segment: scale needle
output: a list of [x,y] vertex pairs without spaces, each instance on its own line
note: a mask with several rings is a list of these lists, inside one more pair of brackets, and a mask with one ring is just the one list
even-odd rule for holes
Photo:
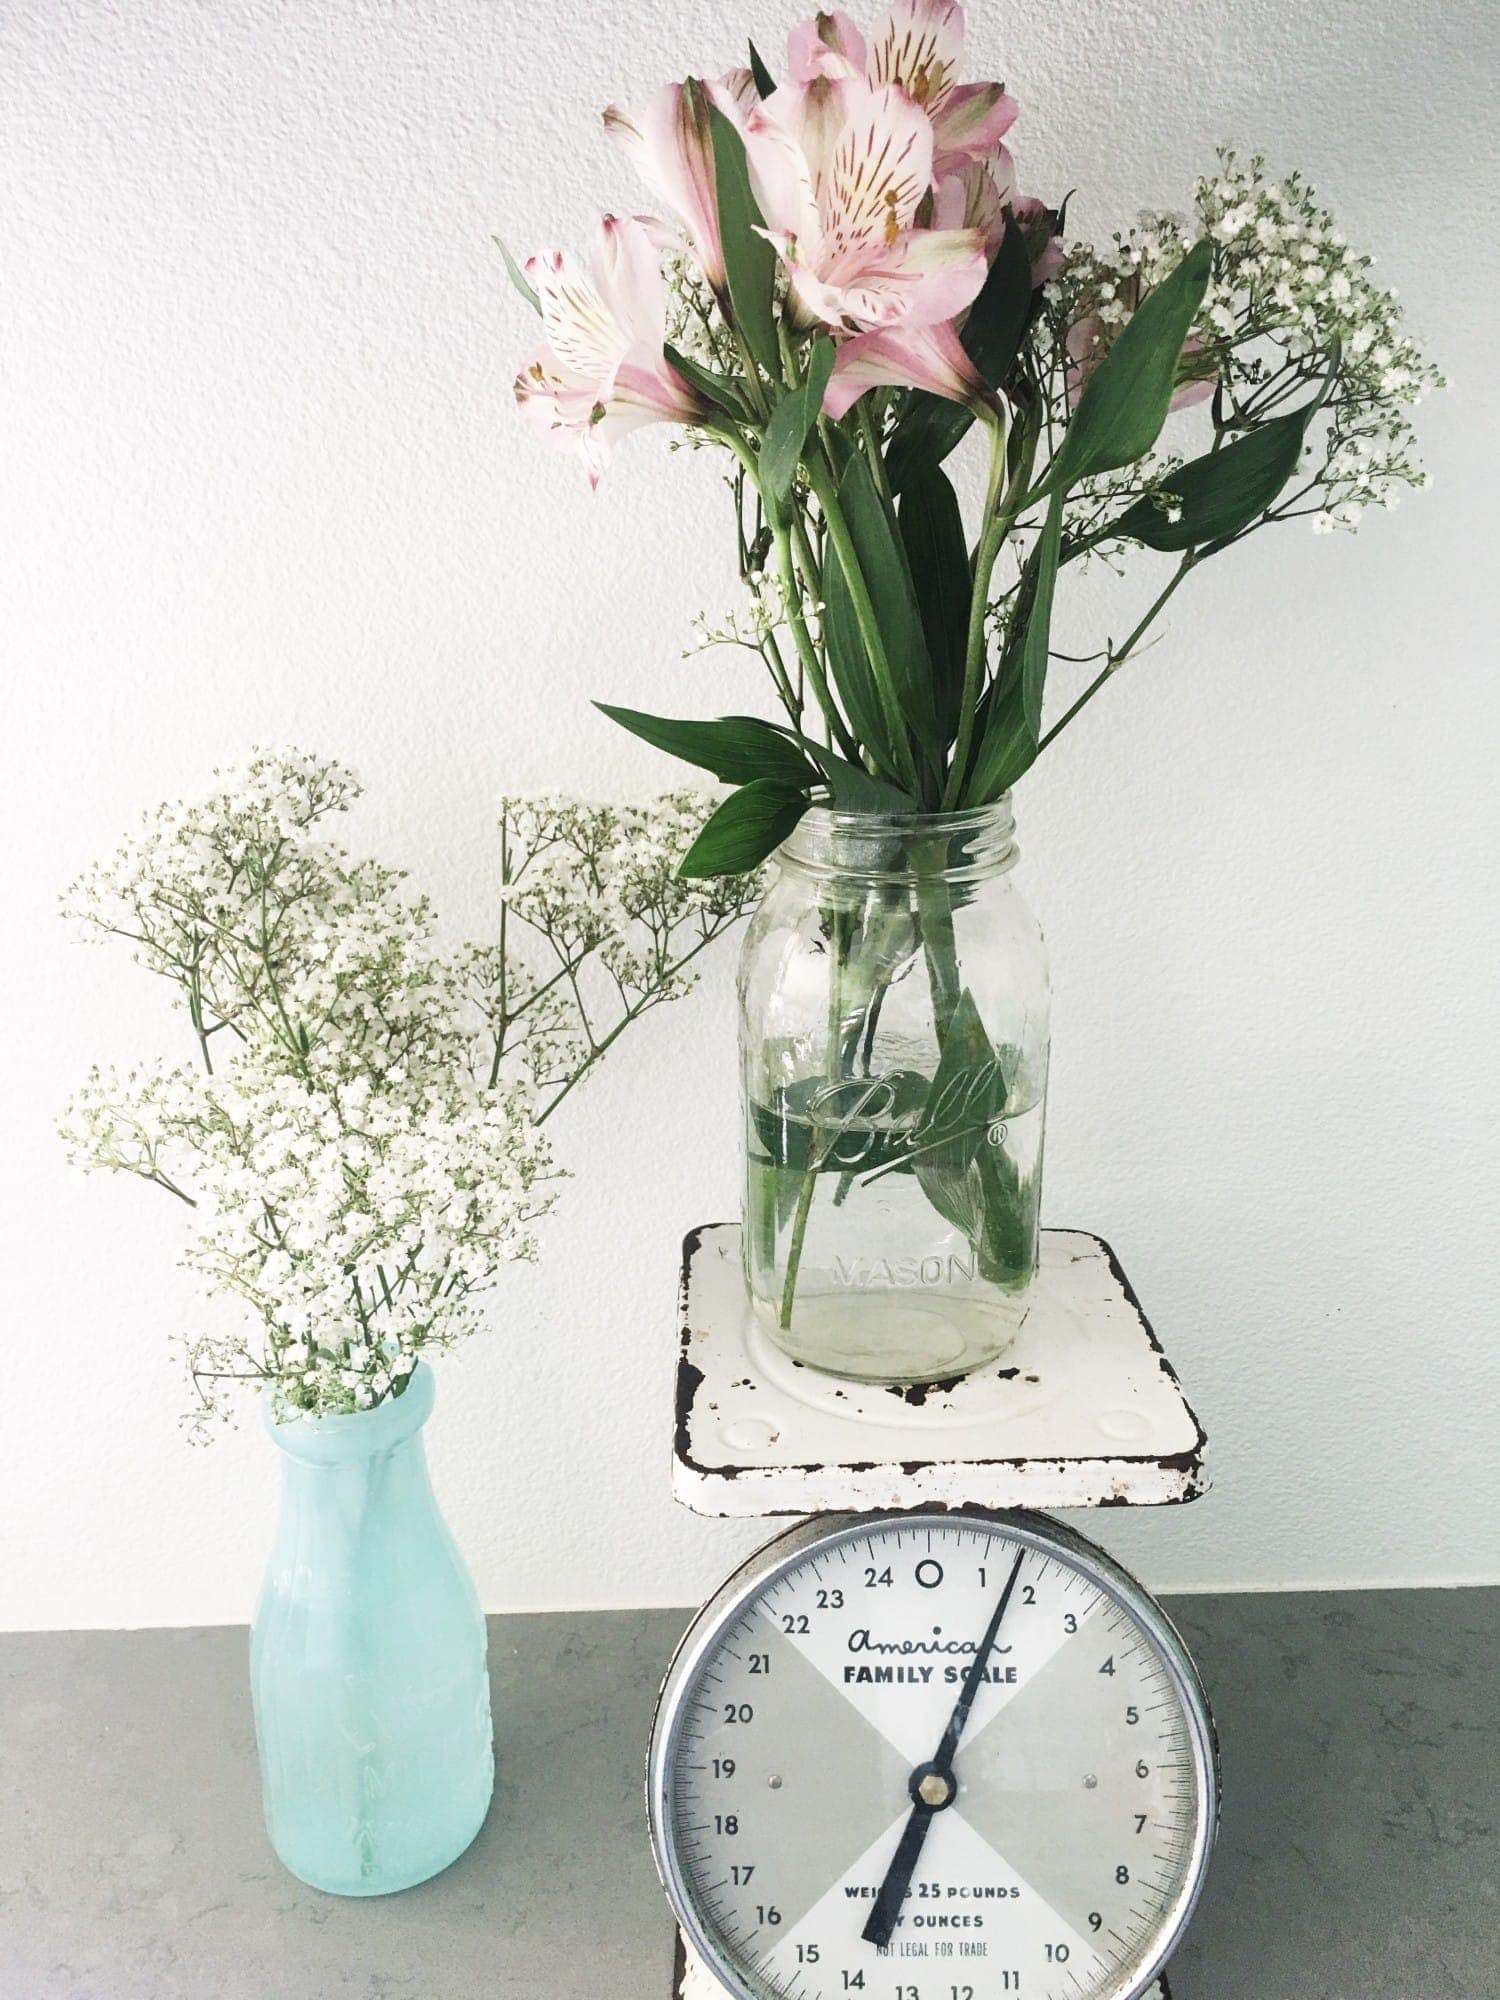
[[882,1948],[888,1947],[934,1815],[952,1803],[958,1789],[953,1770],[954,1758],[1025,1556],[1024,1547],[1018,1554],[965,1677],[955,1705],[933,1760],[914,1769],[909,1784],[913,1807],[861,1934],[864,1940]]

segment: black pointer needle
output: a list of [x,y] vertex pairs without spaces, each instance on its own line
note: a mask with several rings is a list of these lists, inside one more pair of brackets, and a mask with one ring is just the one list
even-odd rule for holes
[[912,1773],[911,1788],[914,1805],[861,1934],[864,1940],[882,1948],[889,1944],[934,1815],[952,1802],[957,1789],[953,1774],[953,1761],[1026,1553],[1020,1550],[966,1675],[934,1759]]

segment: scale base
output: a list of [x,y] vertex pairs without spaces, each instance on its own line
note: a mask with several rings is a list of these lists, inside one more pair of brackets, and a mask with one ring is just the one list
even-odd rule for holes
[[[679,1931],[676,1942],[672,2000],[722,2000],[726,1989],[705,1967]],[[1141,1996],[1141,2000],[1173,2000],[1163,1975]]]

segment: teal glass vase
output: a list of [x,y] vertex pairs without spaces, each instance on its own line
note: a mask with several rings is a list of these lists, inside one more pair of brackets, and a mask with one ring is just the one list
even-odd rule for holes
[[330,1893],[367,1897],[405,1889],[439,1872],[466,1850],[485,1818],[493,1787],[493,1756],[484,1622],[475,1587],[431,1493],[421,1432],[435,1400],[432,1371],[419,1364],[402,1395],[352,1415],[281,1420],[266,1406],[267,1429],[284,1456],[280,1523],[251,1632],[251,1680],[267,1829],[278,1858],[302,1881]]

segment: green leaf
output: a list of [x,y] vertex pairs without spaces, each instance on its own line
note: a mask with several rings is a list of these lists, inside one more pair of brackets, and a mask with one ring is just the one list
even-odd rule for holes
[[991,804],[1003,794],[1037,757],[1037,737],[1027,728],[1021,701],[1020,682],[1018,676],[1005,685],[993,688],[983,701],[982,733],[961,795],[963,807]]
[[1023,1183],[1013,1157],[1001,1146],[983,1146],[964,1167],[946,1165],[941,1152],[914,1161],[914,1169],[926,1199],[948,1221],[963,1232],[977,1254],[979,1275],[991,1283],[1019,1287],[1032,1274],[1038,1201],[1035,1176]]
[[928,466],[940,465],[953,451],[973,425],[974,413],[966,406],[944,399],[924,390],[912,391],[906,407],[892,431],[885,453],[887,472],[893,491],[899,495]]
[[972,590],[972,578],[963,523],[954,488],[939,465],[928,463],[919,468],[902,493],[897,522],[908,560],[931,667],[938,726],[946,743],[953,738],[958,728]]
[[1180,354],[1202,302],[1212,269],[1212,245],[1206,240],[1200,241],[1144,300],[1088,379],[1047,474],[1027,503],[1070,488],[1081,480],[1138,461],[1151,449],[1161,431],[1176,384]]
[[751,414],[743,392],[743,382],[709,370],[668,343],[664,349],[667,360],[689,383],[715,407],[738,421],[748,421]]
[[911,1142],[911,1162],[926,1195],[946,1218],[964,1229],[977,1250],[985,1232],[989,1176],[973,1174],[974,1167],[987,1165],[988,1134],[1007,1109],[1008,1083],[1003,1064],[984,1027],[971,991],[964,987],[947,1021],[940,1060],[926,1093],[922,1114]]
[[947,1023],[941,1056],[930,1086],[916,1135],[917,1150],[940,1143],[950,1149],[949,1163],[971,1160],[993,1122],[1004,1113],[1008,1090],[1000,1061],[983,1025],[971,990],[964,986]]
[[835,808],[841,811],[904,815],[915,814],[921,809],[904,790],[819,746],[808,744],[809,753],[822,768]]
[[969,988],[963,988],[948,1020],[940,1062],[930,1085],[912,1149],[912,1165],[925,1195],[944,1218],[963,1230],[979,1257],[982,1276],[1002,1282],[1020,1280],[1026,1275],[1032,1241],[1033,1188],[1022,1188],[1014,1163],[1004,1148],[990,1143],[991,1130],[1007,1113],[1010,1082],[1006,1060],[990,1041]]
[[737,130],[716,106],[709,106],[709,127],[714,156],[717,209],[732,316],[754,359],[772,380],[779,379],[779,354],[773,306],[776,255],[770,243],[757,232],[764,222],[750,185],[744,144]]
[[820,781],[820,772],[787,736],[770,723],[755,717],[729,717],[708,721],[667,719],[596,701],[595,706],[610,719],[657,748],[713,773],[724,782],[740,785],[765,779],[793,789],[804,789]]
[[[1164,478],[1154,494],[1142,497],[1094,539],[1129,538],[1160,551],[1175,552],[1210,544],[1216,547],[1246,528],[1270,507],[1297,469],[1309,427],[1333,386],[1341,356],[1336,349],[1319,393],[1303,408],[1270,420],[1220,448],[1186,464]],[[1161,502],[1169,495],[1181,509],[1177,519],[1170,519]]]
[[775,723],[770,726],[801,747],[810,762],[816,766],[832,796],[833,807],[844,811],[910,815],[920,812],[919,804],[903,789],[845,759],[817,740],[785,724]]
[[[839,500],[883,643],[901,715],[909,732],[935,757],[941,757],[948,743],[939,725],[925,639],[904,551],[897,541],[888,514],[863,455],[852,454],[839,485]],[[829,572],[838,572],[842,565],[832,544],[824,569],[825,597]]]
[[749,65],[756,88],[761,98],[765,99],[773,94],[776,87],[775,82],[752,40],[749,44]]
[[508,277],[515,290],[524,298],[534,311],[540,313],[541,308],[538,295],[504,241],[497,235],[493,239],[500,251]]
[[727,784],[744,785],[763,779],[789,791],[805,792],[822,785],[838,810],[888,814],[912,814],[919,809],[907,792],[863,770],[799,731],[757,717],[735,716],[709,721],[666,719],[598,701],[593,705],[610,719],[656,747],[714,774]]
[[1013,217],[1009,219],[984,285],[976,298],[962,332],[962,343],[985,381],[997,391],[1010,372],[1037,305],[1038,295],[1023,234]]
[[[1271,505],[1297,467],[1305,435],[1305,422],[1295,413],[1268,422],[1217,451],[1190,462],[1164,478],[1154,493],[1143,496],[1102,532],[1100,540],[1125,537],[1161,551],[1181,551],[1235,534]],[[1164,508],[1169,499],[1181,510],[1175,519]]]
[[987,698],[983,730],[962,795],[966,807],[990,803],[1001,796],[1034,763],[1039,746],[1041,711],[1050,653],[1050,625],[1061,546],[1063,495],[1058,491],[1050,505],[1041,537],[1028,564],[1022,587],[1030,606],[1012,674],[1001,677]]
[[730,794],[708,819],[677,869],[679,879],[698,879],[747,873],[757,867],[791,832],[810,805],[805,795],[768,779],[758,778]]
[[821,336],[812,345],[803,382],[783,394],[767,424],[759,458],[759,484],[762,491],[784,507],[790,496],[802,449],[819,416],[834,360],[833,342]]
[[[999,249],[962,332],[961,341],[985,382],[998,391],[1009,375],[1034,314],[1039,295],[1032,284],[1031,267],[1022,231],[1009,219]],[[885,458],[893,489],[900,493],[924,467],[940,464],[950,454],[975,420],[972,409],[923,391],[914,393],[892,436]]]

